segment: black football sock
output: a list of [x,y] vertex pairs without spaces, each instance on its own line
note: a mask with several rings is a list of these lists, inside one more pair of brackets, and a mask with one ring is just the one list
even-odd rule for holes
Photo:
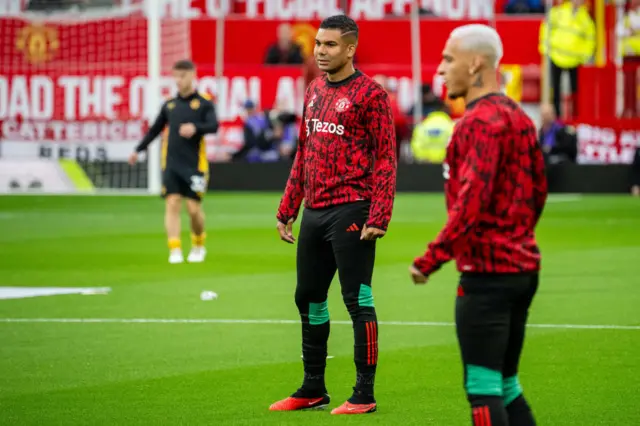
[[487,396],[469,395],[469,401],[471,402],[472,412],[472,424],[475,426],[510,426],[507,416],[502,397],[500,396]]
[[304,370],[304,379],[302,387],[302,392],[312,397],[321,395],[327,392],[325,384],[325,374],[327,351],[327,343],[330,331],[330,324],[327,303],[327,301],[318,304],[312,303],[309,304],[309,314],[301,314],[302,324],[302,346]]
[[348,401],[355,404],[375,403],[374,392],[374,387],[378,356],[378,324],[375,309],[372,307],[365,307],[359,306],[350,309],[354,323],[354,359],[356,367],[356,383],[352,397]]
[[505,407],[507,412],[510,426],[535,426],[536,424],[533,414],[526,400],[522,394]]

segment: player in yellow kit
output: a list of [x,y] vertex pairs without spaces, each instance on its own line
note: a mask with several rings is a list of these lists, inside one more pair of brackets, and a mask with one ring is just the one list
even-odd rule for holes
[[162,153],[163,184],[162,195],[166,201],[165,224],[170,252],[169,262],[173,264],[184,262],[180,236],[180,212],[183,198],[186,199],[186,206],[191,220],[192,238],[192,248],[186,261],[196,263],[204,261],[206,254],[205,243],[205,218],[201,203],[202,197],[207,190],[209,171],[204,134],[217,132],[218,124],[214,106],[209,97],[199,93],[193,87],[195,67],[192,61],[182,59],[173,66],[173,74],[178,90],[177,95],[164,103],[155,121],[130,157],[129,164],[135,164],[139,153],[145,150],[152,141],[166,128],[166,133],[163,138]]

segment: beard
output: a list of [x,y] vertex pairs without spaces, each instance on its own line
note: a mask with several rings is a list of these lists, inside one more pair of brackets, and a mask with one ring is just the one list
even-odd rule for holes
[[344,62],[331,67],[325,70],[326,73],[329,74],[335,74],[341,71],[347,64],[347,62]]

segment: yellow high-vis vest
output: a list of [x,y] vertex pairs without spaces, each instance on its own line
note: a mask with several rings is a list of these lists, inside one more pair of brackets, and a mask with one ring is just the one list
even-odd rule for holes
[[640,30],[640,13],[631,10],[624,18],[624,27],[622,37],[622,56],[640,56]]
[[454,129],[454,121],[445,113],[440,111],[436,111],[429,114],[414,130],[411,142],[411,148],[415,159],[419,162],[425,162],[437,164],[442,163],[446,156],[446,150]]
[[582,6],[575,11],[570,1],[561,5],[553,7],[549,13],[548,19],[543,22],[540,28],[539,50],[542,55],[547,54],[547,25],[549,29],[549,57],[554,64],[561,68],[574,68],[591,61],[595,52],[596,42],[596,31],[594,22],[585,6]]

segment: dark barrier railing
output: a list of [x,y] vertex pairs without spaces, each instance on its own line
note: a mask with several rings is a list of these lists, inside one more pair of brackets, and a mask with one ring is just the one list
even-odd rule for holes
[[[551,192],[570,193],[626,193],[630,190],[631,167],[627,165],[586,165],[564,164],[549,167],[547,173]],[[241,163],[213,163],[211,169],[210,190],[222,190],[283,191],[290,169],[290,163],[245,164]],[[397,186],[398,192],[442,192],[444,183],[441,165],[431,165],[403,164],[398,169]]]
[[[631,185],[631,165],[585,165],[563,164],[549,167],[547,171],[550,191],[561,193],[628,193]],[[291,163],[211,163],[209,190],[242,191],[283,191],[289,174]],[[138,187],[143,188],[146,182],[146,170],[131,169],[126,163],[107,162],[99,165],[80,163],[98,188]],[[444,182],[441,165],[400,164],[396,181],[398,192],[442,192]]]

